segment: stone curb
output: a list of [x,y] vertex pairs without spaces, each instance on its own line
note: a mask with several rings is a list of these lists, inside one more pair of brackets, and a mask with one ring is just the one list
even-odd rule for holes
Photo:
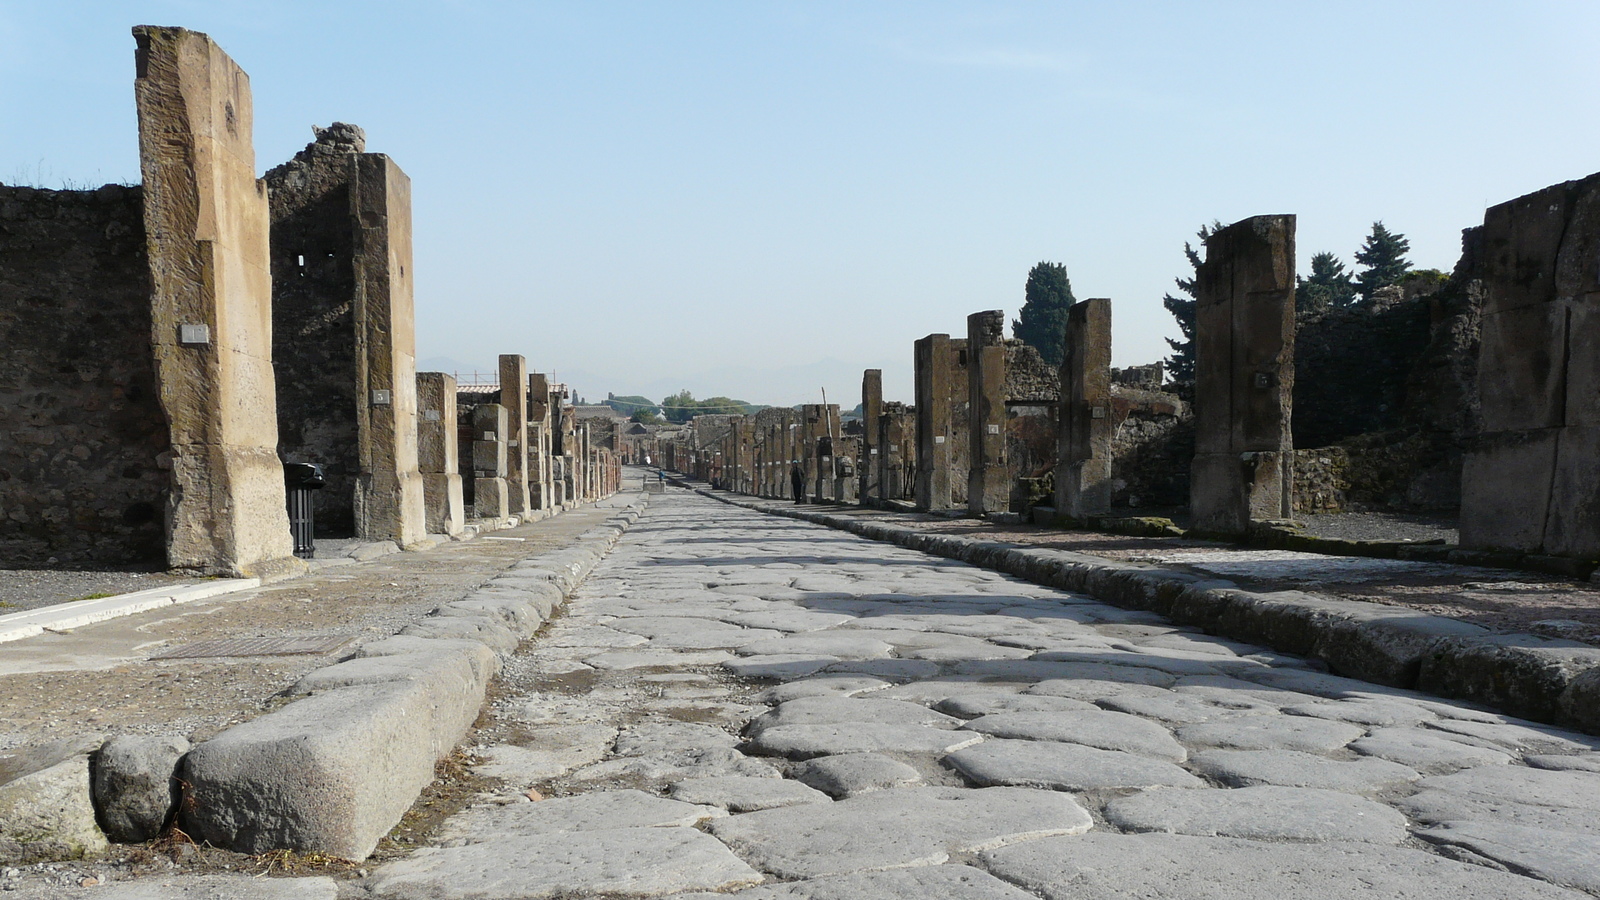
[[62,631],[165,606],[195,601],[259,587],[261,578],[210,579],[200,584],[164,586],[92,600],[68,602],[0,616],[0,643],[36,636],[47,631]]
[[1600,734],[1600,647],[1524,634],[1497,635],[1471,623],[1396,607],[1322,597],[1298,591],[1262,592],[1242,590],[1233,582],[1072,552],[923,532],[908,527],[733,498],[696,487],[705,496],[748,509],[798,519],[1009,574],[1037,584],[1085,594],[1117,606],[1154,612],[1181,624],[1197,626],[1215,634],[1325,661],[1335,674],[1480,703],[1519,717]]
[[434,778],[434,765],[458,743],[479,714],[489,685],[504,657],[535,632],[641,515],[647,500],[643,495],[579,538],[576,545],[521,561],[461,600],[446,604],[392,637],[362,646],[354,658],[309,672],[288,693],[303,698],[222,733],[185,754],[177,770],[185,788],[178,825],[194,839],[248,854],[288,848],[355,860],[366,858]]

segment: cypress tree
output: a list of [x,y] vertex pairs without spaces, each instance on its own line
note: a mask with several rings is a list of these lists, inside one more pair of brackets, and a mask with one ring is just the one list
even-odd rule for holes
[[1050,366],[1059,367],[1064,359],[1064,339],[1068,310],[1075,302],[1064,265],[1042,261],[1030,269],[1025,286],[1025,301],[1020,311],[1019,319],[1013,320],[1013,336],[1036,348]]

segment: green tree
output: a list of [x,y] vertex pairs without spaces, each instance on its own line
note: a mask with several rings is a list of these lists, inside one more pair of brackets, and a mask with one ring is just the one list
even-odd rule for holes
[[1313,255],[1311,261],[1311,273],[1309,277],[1298,278],[1295,297],[1297,314],[1351,306],[1355,303],[1357,294],[1356,288],[1343,263],[1330,252],[1323,252]]
[[1013,320],[1013,335],[1037,349],[1045,361],[1052,366],[1061,366],[1064,353],[1064,337],[1069,309],[1075,302],[1064,265],[1042,261],[1029,270],[1025,288],[1025,301],[1018,320]]
[[654,412],[652,408],[644,408],[635,412],[630,416],[629,421],[646,425],[656,425],[661,424],[663,420],[661,416]]
[[1373,230],[1362,247],[1355,255],[1355,262],[1364,267],[1355,277],[1356,289],[1363,301],[1370,301],[1374,290],[1398,283],[1412,267],[1405,255],[1409,250],[1409,243],[1402,234],[1388,231],[1380,221],[1373,222]]
[[[1195,349],[1196,311],[1198,295],[1197,277],[1201,264],[1199,253],[1189,242],[1185,242],[1184,252],[1191,269],[1190,277],[1174,279],[1183,296],[1164,295],[1162,305],[1175,318],[1182,340],[1166,339],[1174,354],[1166,359],[1168,375],[1174,383],[1184,385],[1192,383],[1195,377]],[[1196,233],[1201,243],[1223,226],[1215,220],[1210,226],[1202,225]]]
[[687,422],[698,412],[698,402],[694,400],[691,392],[687,388],[663,398],[661,405],[662,414],[669,423],[682,424]]

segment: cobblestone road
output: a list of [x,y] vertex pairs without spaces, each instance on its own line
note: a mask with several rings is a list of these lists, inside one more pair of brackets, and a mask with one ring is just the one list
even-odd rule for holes
[[382,898],[549,898],[579,895],[775,898],[1075,898],[1578,898],[1600,893],[1600,755],[1596,739],[1318,672],[1298,660],[968,566],[675,492],[660,496],[549,631],[508,667],[509,693],[496,700],[479,771],[503,780],[505,792],[448,820],[432,846],[380,867],[357,889]]

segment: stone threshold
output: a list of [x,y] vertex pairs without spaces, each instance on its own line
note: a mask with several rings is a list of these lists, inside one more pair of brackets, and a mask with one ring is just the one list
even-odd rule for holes
[[934,533],[848,514],[809,511],[776,501],[758,501],[690,485],[696,492],[732,505],[809,522],[1009,574],[1037,584],[1088,595],[1120,607],[1154,612],[1176,623],[1324,662],[1334,674],[1481,704],[1520,717],[1600,735],[1600,647],[1526,634],[1497,634],[1471,623],[1403,608],[1324,597],[1301,591],[1249,591],[1228,580],[1068,551]]

